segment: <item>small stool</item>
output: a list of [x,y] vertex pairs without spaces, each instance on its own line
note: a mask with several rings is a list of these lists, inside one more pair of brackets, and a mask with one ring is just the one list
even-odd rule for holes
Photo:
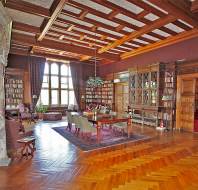
[[23,146],[22,150],[21,151],[21,158],[24,157],[26,157],[27,160],[29,155],[30,156],[33,157],[34,151],[36,150],[35,145],[35,137],[33,136],[28,136],[26,137],[25,137],[21,139],[17,140],[17,142],[22,144]]

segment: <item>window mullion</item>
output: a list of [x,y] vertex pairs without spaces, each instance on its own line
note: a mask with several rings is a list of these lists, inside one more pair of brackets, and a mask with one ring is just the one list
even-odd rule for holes
[[52,98],[51,93],[51,63],[49,63],[49,91],[48,89],[49,93],[49,106],[51,106],[51,101],[52,103],[51,98]]
[[62,99],[61,94],[61,69],[60,71],[61,67],[62,64],[57,65],[59,66],[58,69],[59,69],[58,78],[59,83],[58,88],[58,104],[61,105],[61,97]]

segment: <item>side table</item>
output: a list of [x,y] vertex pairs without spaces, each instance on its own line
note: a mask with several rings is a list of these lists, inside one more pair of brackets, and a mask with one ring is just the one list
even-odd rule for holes
[[22,150],[21,151],[21,158],[26,157],[27,160],[29,155],[30,156],[33,157],[34,151],[36,150],[35,145],[35,137],[33,136],[28,136],[26,137],[25,137],[21,139],[17,140],[17,142],[22,144],[23,146]]

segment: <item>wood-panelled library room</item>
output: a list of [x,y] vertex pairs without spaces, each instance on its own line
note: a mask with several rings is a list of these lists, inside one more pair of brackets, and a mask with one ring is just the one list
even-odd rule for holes
[[198,190],[198,0],[0,0],[0,190]]

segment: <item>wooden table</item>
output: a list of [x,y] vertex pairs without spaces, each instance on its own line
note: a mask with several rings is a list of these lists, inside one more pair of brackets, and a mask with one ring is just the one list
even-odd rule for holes
[[96,125],[97,133],[97,141],[99,142],[101,138],[101,129],[102,125],[107,124],[111,124],[123,122],[127,122],[127,133],[128,137],[130,137],[131,129],[131,118],[123,117],[124,116],[117,114],[119,115],[113,116],[109,114],[103,114],[97,113],[99,114],[95,114],[92,112],[83,112],[83,114],[81,113],[75,112],[71,112],[71,115],[79,115],[86,116],[88,118],[88,122],[89,121]]

